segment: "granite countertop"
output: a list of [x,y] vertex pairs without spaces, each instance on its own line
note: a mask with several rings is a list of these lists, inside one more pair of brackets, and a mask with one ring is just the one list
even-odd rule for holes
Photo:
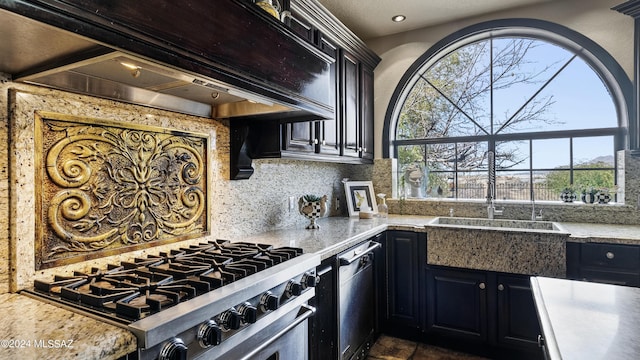
[[541,324],[545,344],[550,360],[615,359],[640,359],[639,325],[640,321],[640,288],[540,277],[534,277],[531,281],[536,307]]
[[0,330],[0,359],[35,359],[116,359],[136,350],[137,341],[134,335],[128,331],[118,327],[19,294],[1,294],[0,299],[0,311],[4,325]]
[[[66,359],[70,358],[103,359],[115,359],[136,350],[136,337],[126,330],[19,294],[2,294],[0,298],[0,310],[8,326],[3,327],[0,348],[0,358],[39,359]],[[288,246],[299,247],[308,253],[319,253],[322,259],[327,259],[345,250],[386,230],[400,230],[426,232],[432,229],[428,223],[435,218],[431,216],[413,216],[391,215],[387,218],[360,219],[356,218],[336,217],[324,218],[319,220],[320,229],[308,230],[301,227],[275,230],[240,238],[228,240],[267,243],[277,246]],[[640,244],[640,226],[603,225],[560,223],[571,235],[567,241],[597,241]],[[51,347],[42,347],[49,344],[51,339]]]
[[259,242],[278,246],[286,246],[299,247],[308,253],[319,253],[323,260],[339,253],[386,230],[402,230],[426,232],[425,225],[435,217],[425,216],[405,216],[391,215],[387,218],[359,219],[357,218],[335,217],[321,218],[316,223],[320,225],[320,229],[291,228],[275,230],[237,239],[229,239],[235,241]]

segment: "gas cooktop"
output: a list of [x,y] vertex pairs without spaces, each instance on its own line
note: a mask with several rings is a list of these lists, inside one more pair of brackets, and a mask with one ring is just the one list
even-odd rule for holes
[[293,258],[302,254],[302,249],[289,247],[275,248],[270,245],[239,242],[233,243],[226,240],[216,240],[210,242],[142,258],[137,258],[132,262],[122,262],[118,265],[108,265],[106,271],[95,268],[88,273],[77,272],[72,276],[57,276],[51,281],[34,280],[34,291],[50,299],[125,323],[140,319],[163,310],[179,303],[219,288]]

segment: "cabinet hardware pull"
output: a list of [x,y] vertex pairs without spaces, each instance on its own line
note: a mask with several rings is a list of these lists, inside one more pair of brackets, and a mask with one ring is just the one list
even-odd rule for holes
[[484,282],[482,282],[479,284],[479,288],[483,290],[484,290],[486,286]]
[[381,244],[374,241],[371,241],[368,248],[350,259],[345,257],[339,257],[339,262],[340,266],[344,266],[352,264],[354,262],[365,255],[369,254],[370,253],[374,250],[381,247],[382,246]]
[[615,255],[613,252],[607,252],[606,255],[607,259],[614,259]]
[[499,284],[498,286],[498,290],[501,291],[505,290],[504,289],[504,285],[503,284]]

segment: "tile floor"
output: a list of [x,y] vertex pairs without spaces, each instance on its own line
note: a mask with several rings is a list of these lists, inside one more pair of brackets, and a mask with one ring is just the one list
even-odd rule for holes
[[372,348],[366,360],[489,360],[489,359],[450,350],[430,345],[422,344],[406,340],[390,337],[382,334]]

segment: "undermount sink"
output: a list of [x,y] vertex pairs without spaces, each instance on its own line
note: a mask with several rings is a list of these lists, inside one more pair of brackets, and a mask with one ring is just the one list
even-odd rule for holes
[[437,217],[428,224],[433,225],[449,225],[480,228],[498,228],[508,230],[534,230],[557,231],[563,231],[557,223],[546,221],[513,220],[511,219],[495,219],[473,218],[451,217]]

